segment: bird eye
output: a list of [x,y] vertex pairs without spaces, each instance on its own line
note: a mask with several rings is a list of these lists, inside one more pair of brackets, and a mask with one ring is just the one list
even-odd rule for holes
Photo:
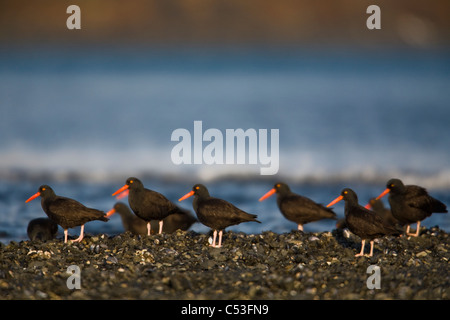
[[199,188],[199,186],[195,187],[196,190],[200,189]]
[[278,184],[277,183],[276,187],[280,187],[282,185]]
[[130,184],[134,182],[133,180],[130,180]]
[[46,190],[45,186],[43,189],[42,187],[42,191],[45,191]]
[[348,192],[349,191],[344,191],[344,194],[347,194]]

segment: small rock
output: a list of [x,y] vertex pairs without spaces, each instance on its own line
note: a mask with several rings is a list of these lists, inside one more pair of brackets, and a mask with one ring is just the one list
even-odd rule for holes
[[112,256],[108,256],[107,260],[106,258],[106,263],[109,264],[116,264],[118,263],[118,259],[116,257]]
[[418,253],[417,252],[416,257],[417,257],[419,258],[427,256],[429,254],[425,251],[422,251]]

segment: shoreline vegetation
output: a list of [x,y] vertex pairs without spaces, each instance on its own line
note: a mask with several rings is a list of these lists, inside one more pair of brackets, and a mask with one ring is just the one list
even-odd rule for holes
[[[86,236],[81,243],[65,244],[59,238],[44,242],[38,241],[23,241],[0,245],[0,297],[4,300],[83,300],[87,299],[106,300],[116,299],[157,300],[330,300],[403,300],[407,299],[434,300],[449,299],[450,278],[448,271],[450,255],[450,243],[448,234],[437,226],[427,229],[423,228],[419,237],[384,237],[375,244],[374,256],[354,257],[360,249],[359,238],[345,230],[335,229],[331,232],[307,233],[295,231],[279,234],[268,231],[258,234],[224,232],[224,246],[219,249],[209,247],[208,242],[209,234],[178,230],[174,233],[148,236],[137,236],[127,232],[113,236],[103,234]],[[374,266],[379,267],[379,289],[368,289]],[[78,278],[73,278],[72,268],[78,268]],[[70,285],[78,280],[79,289]]]

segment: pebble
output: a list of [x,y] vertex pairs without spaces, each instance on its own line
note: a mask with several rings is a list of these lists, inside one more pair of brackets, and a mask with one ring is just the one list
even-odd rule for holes
[[425,251],[422,251],[418,253],[417,252],[416,257],[421,258],[426,256],[429,254]]
[[[257,235],[232,232],[224,232],[223,248],[211,248],[208,244],[208,236],[192,231],[178,231],[170,235],[138,236],[126,233],[115,236],[102,235],[86,236],[80,244],[64,244],[60,238],[44,242],[23,241],[0,245],[0,296],[4,299],[217,299],[418,299],[448,299],[450,284],[448,265],[450,257],[450,244],[447,233],[435,227],[415,238],[409,239],[391,237],[381,239],[375,246],[373,257],[354,257],[360,250],[360,239],[353,235],[349,236],[341,230],[319,233],[305,233],[296,231],[280,234],[267,231]],[[71,265],[79,265],[82,290],[68,289],[65,283],[69,275],[66,268]],[[366,271],[370,265],[380,266],[381,289],[368,289],[366,281],[371,274]]]

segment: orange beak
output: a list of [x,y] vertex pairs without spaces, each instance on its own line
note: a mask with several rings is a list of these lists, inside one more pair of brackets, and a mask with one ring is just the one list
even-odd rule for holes
[[126,190],[116,196],[116,199],[119,200],[123,198],[124,198],[129,195],[129,189]]
[[110,217],[112,215],[117,211],[113,208],[114,209],[112,209],[106,213],[106,217]]
[[375,199],[378,200],[383,197],[390,192],[390,189],[388,188],[386,189]]
[[266,199],[271,196],[275,193],[276,193],[276,189],[274,188],[269,191],[259,199],[260,202]]
[[337,203],[342,200],[343,200],[343,196],[341,195],[335,199],[326,206],[327,207],[329,207]]
[[195,192],[193,190],[191,191],[179,199],[178,201],[182,201],[194,195]]
[[40,192],[39,192],[35,194],[25,201],[27,203],[40,196]]
[[112,196],[114,196],[122,192],[123,192],[129,188],[129,186],[127,185],[125,185],[112,194]]

